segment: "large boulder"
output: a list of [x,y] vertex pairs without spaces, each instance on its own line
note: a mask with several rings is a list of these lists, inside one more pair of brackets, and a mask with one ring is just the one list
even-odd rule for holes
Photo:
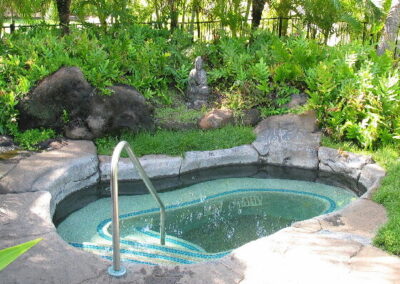
[[61,131],[65,124],[65,113],[72,120],[83,117],[89,112],[89,98],[94,89],[87,81],[79,68],[75,67],[63,67],[43,80],[19,103],[18,107],[20,114],[19,123],[20,129],[24,130],[33,128],[42,127],[52,128]]
[[126,129],[136,131],[140,129],[153,129],[154,125],[153,118],[153,108],[147,104],[145,99],[135,88],[125,85],[118,85],[110,87],[111,95],[101,95],[88,83],[80,69],[75,67],[63,67],[39,83],[37,87],[31,91],[29,95],[21,101],[18,107],[20,112],[20,119],[19,123],[22,130],[41,127],[52,128],[60,132],[64,131],[65,136],[72,139],[91,139]]
[[86,123],[90,132],[96,137],[102,136],[107,133],[118,131],[122,129],[128,129],[133,131],[137,131],[141,129],[152,129],[154,126],[153,113],[154,109],[149,105],[147,104],[145,99],[135,88],[125,85],[118,85],[110,87],[113,94],[109,96],[101,95],[92,95],[90,102],[90,111],[89,115],[86,119]]
[[286,166],[310,169],[317,169],[319,164],[318,155],[318,150],[320,143],[321,135],[318,131],[315,114],[314,112],[309,112],[300,115],[290,114],[269,117],[259,123],[255,130],[258,138],[252,144],[258,152],[265,163],[271,165]]

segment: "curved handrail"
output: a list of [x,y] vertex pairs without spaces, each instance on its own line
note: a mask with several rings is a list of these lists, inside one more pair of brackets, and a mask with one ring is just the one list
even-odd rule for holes
[[112,225],[113,235],[112,233],[113,247],[113,265],[108,268],[108,273],[113,276],[121,276],[126,273],[126,269],[120,265],[120,243],[119,220],[118,188],[118,164],[122,151],[125,149],[132,163],[137,170],[149,191],[160,207],[160,241],[161,245],[165,245],[165,207],[148,176],[145,172],[140,162],[134,154],[128,142],[124,141],[120,141],[114,149],[111,161],[111,176],[110,183],[112,202],[113,206]]

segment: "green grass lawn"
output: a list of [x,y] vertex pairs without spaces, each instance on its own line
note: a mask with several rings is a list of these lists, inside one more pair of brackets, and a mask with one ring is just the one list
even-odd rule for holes
[[144,132],[136,134],[129,133],[125,133],[118,137],[108,136],[110,137],[100,138],[95,141],[99,154],[107,155],[111,155],[114,148],[119,141],[125,140],[132,146],[136,155],[141,156],[151,154],[163,154],[177,156],[182,155],[187,151],[202,151],[229,148],[250,143],[254,141],[255,137],[252,127],[228,126],[223,128],[219,129],[205,131],[201,130],[175,131],[159,130],[154,133],[148,133]]
[[388,221],[379,231],[374,240],[374,245],[375,245],[393,254],[400,255],[400,151],[399,147],[391,146],[382,147],[373,151],[369,151],[361,150],[353,144],[346,142],[335,142],[325,137],[322,144],[327,147],[338,148],[351,152],[371,155],[375,161],[387,170],[387,175],[384,179],[382,184],[373,197],[373,200],[383,205],[387,209],[388,217]]

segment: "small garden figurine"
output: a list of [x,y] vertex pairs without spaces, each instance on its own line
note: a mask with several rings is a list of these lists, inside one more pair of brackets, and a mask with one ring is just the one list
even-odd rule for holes
[[187,90],[188,106],[191,108],[200,109],[202,106],[207,104],[208,97],[210,93],[210,90],[207,83],[207,75],[203,67],[203,61],[200,55],[195,60],[195,68],[190,71]]

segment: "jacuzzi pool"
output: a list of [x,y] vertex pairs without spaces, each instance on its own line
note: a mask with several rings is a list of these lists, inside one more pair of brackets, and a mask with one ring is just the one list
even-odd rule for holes
[[[185,186],[175,187],[171,185],[166,187],[169,191],[161,193],[160,197],[166,205],[166,246],[159,245],[159,210],[155,202],[149,194],[120,196],[121,257],[122,261],[150,264],[189,264],[223,257],[232,250],[251,241],[271,234],[296,222],[343,208],[358,197],[353,191],[308,180],[294,180],[278,178],[260,178],[260,174],[242,178],[222,177],[216,173],[208,181],[204,181],[206,175],[198,175],[192,174]],[[70,214],[61,214],[62,209],[56,211],[58,233],[71,245],[93,253],[107,259],[112,259],[111,212],[111,201],[109,197],[97,199],[106,192],[104,188],[98,190],[96,200]],[[124,189],[135,188],[134,184],[127,184]],[[74,200],[84,200],[79,197]],[[69,207],[65,205],[57,208]]]

